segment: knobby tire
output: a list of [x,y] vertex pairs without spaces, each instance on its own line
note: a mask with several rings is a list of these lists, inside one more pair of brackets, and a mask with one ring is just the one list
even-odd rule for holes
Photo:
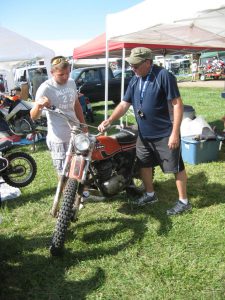
[[37,166],[35,160],[29,154],[22,152],[16,152],[8,154],[4,157],[9,161],[9,165],[5,171],[3,172],[2,177],[7,184],[13,187],[18,187],[16,188],[24,187],[30,184],[34,179],[36,175],[37,171]]
[[63,197],[62,205],[60,209],[57,221],[50,248],[50,252],[52,256],[57,256],[61,255],[63,250],[66,237],[66,233],[71,221],[74,212],[72,210],[77,190],[78,186],[78,182],[72,179],[68,179],[64,190]]

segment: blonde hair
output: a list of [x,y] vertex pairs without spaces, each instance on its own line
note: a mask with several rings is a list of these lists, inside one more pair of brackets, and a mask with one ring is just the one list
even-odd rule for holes
[[70,65],[69,61],[63,56],[56,56],[51,59],[51,68],[53,71],[59,69],[65,69],[69,67]]

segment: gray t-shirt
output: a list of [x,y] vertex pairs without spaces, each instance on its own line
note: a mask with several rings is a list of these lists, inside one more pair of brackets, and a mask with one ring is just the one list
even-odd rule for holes
[[[41,84],[37,91],[35,101],[38,101],[42,96],[46,96],[49,100],[51,105],[53,105],[61,110],[79,124],[79,121],[76,116],[74,109],[74,105],[77,98],[77,90],[76,85],[73,79],[69,79],[66,84],[62,85],[57,84],[53,78],[50,79]],[[68,143],[70,138],[70,129],[68,124],[66,120],[61,117],[57,115],[47,111],[46,113],[48,124],[48,129],[47,140],[56,143],[64,142],[62,143]]]

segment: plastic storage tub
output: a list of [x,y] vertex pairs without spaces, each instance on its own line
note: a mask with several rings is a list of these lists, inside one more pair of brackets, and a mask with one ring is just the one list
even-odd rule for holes
[[184,161],[190,164],[196,164],[214,161],[218,160],[220,141],[214,140],[205,140],[197,141],[193,139],[193,135],[188,137],[182,137],[181,139],[182,153],[182,157]]

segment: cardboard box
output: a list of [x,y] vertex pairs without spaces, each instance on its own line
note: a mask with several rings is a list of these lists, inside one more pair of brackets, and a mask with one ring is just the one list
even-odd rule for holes
[[182,155],[183,161],[188,163],[191,164],[196,164],[214,161],[217,161],[219,153],[220,141],[214,140],[203,140],[197,141],[193,139],[193,135],[189,137],[181,137]]

